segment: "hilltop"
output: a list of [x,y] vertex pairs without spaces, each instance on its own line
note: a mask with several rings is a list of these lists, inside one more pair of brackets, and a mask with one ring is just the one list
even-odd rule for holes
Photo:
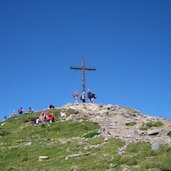
[[170,137],[166,136],[171,129],[171,121],[165,118],[151,116],[140,113],[138,110],[126,107],[118,106],[118,105],[88,104],[89,105],[84,104],[76,105],[69,104],[63,107],[63,109],[73,109],[72,119],[78,119],[83,117],[89,120],[89,121],[96,122],[100,125],[101,129],[101,133],[104,137],[109,138],[120,138],[126,141],[127,142],[151,142],[149,143],[157,142],[163,144],[167,144],[171,145],[171,141]]
[[[21,171],[25,170],[40,171],[40,170],[49,171],[63,170],[70,171],[90,170],[105,171],[120,170],[124,171],[135,170],[160,170],[162,171],[171,170],[171,165],[170,161],[171,157],[171,121],[167,119],[143,114],[139,111],[128,107],[124,107],[116,105],[94,104],[66,104],[64,106],[46,111],[53,113],[57,119],[55,122],[51,123],[48,122],[37,125],[30,122],[31,119],[36,118],[40,115],[41,111],[35,112],[31,114],[24,114],[10,118],[0,123],[0,159],[1,170],[7,171],[12,170]],[[61,113],[65,114],[64,118],[60,117]]]

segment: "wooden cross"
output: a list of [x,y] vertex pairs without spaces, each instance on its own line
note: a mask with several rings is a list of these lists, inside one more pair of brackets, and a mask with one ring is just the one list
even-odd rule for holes
[[95,71],[97,69],[95,68],[89,68],[85,67],[84,57],[83,59],[82,57],[82,66],[81,67],[71,66],[71,69],[80,70],[82,70],[82,91],[85,91],[85,70]]

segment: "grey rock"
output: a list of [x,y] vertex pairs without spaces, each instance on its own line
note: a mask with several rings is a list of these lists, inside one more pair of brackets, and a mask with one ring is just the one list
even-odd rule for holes
[[3,126],[6,124],[6,123],[5,122],[0,125]]
[[72,154],[74,155],[70,155],[65,158],[65,160],[69,160],[67,159],[72,158],[80,157],[81,154]]
[[117,164],[112,164],[112,162],[109,166],[110,168],[114,168],[117,167]]
[[27,144],[26,142],[26,146],[31,146],[32,144],[32,142],[28,142]]
[[126,167],[121,171],[130,171],[130,169]]
[[47,160],[49,157],[47,156],[39,156],[39,161]]
[[160,149],[160,144],[156,142],[151,145],[152,150],[156,150],[155,151]]
[[148,132],[147,130],[147,135],[155,135],[159,134],[160,131],[158,130],[149,130]]

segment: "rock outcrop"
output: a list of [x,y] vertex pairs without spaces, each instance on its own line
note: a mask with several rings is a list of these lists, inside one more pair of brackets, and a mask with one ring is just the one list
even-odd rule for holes
[[[127,143],[132,142],[148,142],[152,144],[155,143],[163,144],[167,144],[171,145],[171,138],[167,135],[170,130],[171,132],[171,121],[167,119],[158,117],[153,117],[149,115],[145,115],[140,113],[140,111],[131,108],[118,106],[119,105],[114,105],[92,104],[67,104],[61,108],[64,113],[68,110],[72,110],[68,119],[73,119],[71,120],[77,121],[82,118],[84,118],[90,121],[95,122],[99,124],[101,128],[100,131],[103,136],[107,139],[112,138],[120,138],[126,141]],[[157,126],[149,126],[147,125],[154,123],[158,123],[161,125]]]

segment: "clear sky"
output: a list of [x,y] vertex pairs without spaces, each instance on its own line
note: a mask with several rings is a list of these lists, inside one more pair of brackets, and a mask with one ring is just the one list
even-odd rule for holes
[[134,108],[145,114],[157,116],[163,116],[171,119],[171,12],[171,0],[57,0],[1,0],[0,3],[0,121],[5,116],[22,106],[26,112],[29,106],[36,110],[47,108],[48,104],[52,104],[56,106],[60,106],[74,101],[72,95],[76,88],[81,92],[81,71],[70,70],[70,66],[81,66],[81,60],[84,55],[86,67],[96,67],[97,71],[86,71],[86,89],[89,88],[97,94],[96,103],[119,105]]

